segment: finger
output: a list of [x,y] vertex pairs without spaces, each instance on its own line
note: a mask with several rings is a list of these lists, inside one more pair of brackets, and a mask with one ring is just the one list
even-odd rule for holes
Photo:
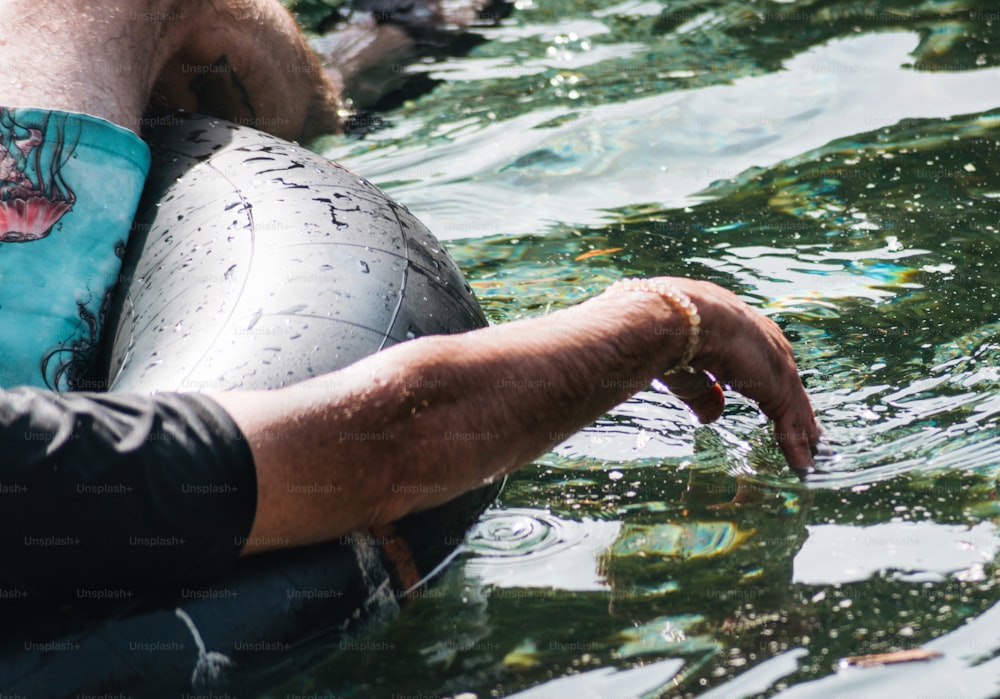
[[717,420],[722,414],[725,403],[723,391],[715,379],[705,372],[700,370],[680,371],[662,378],[661,381],[694,412],[703,425]]
[[787,463],[792,469],[803,475],[815,471],[814,450],[818,443],[820,434],[810,401],[799,376],[791,346],[777,325],[767,320],[764,324],[773,340],[769,354],[761,357],[758,365],[764,368],[748,374],[760,379],[748,382],[742,387],[734,383],[740,392],[757,401],[762,410],[774,423],[775,438],[785,457]]
[[817,452],[820,438],[820,431],[807,398],[802,392],[803,399],[794,400],[795,405],[774,418],[775,430],[775,438],[784,455],[788,465],[801,474],[807,474],[815,471],[814,456]]

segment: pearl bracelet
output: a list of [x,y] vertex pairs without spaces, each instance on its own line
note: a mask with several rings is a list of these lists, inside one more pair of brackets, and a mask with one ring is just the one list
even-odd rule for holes
[[633,292],[644,292],[657,294],[675,308],[685,314],[688,324],[688,338],[685,350],[678,361],[671,368],[664,372],[662,376],[668,376],[683,370],[693,372],[688,363],[694,358],[700,340],[700,325],[701,321],[697,307],[686,294],[674,286],[662,280],[648,279],[627,278],[615,282],[609,289]]

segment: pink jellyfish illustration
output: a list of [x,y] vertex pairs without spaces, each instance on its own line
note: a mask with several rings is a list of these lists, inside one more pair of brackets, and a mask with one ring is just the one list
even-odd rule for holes
[[46,116],[38,124],[22,125],[16,121],[11,110],[0,106],[0,242],[28,242],[46,237],[58,221],[72,208],[76,198],[61,176],[61,169],[72,154],[76,142],[68,142],[63,121]]

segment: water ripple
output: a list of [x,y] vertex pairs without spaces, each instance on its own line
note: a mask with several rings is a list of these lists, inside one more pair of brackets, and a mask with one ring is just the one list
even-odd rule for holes
[[480,556],[523,559],[540,557],[557,553],[562,549],[573,545],[574,542],[565,536],[565,528],[562,521],[549,514],[537,511],[510,510],[487,513],[477,524],[468,537],[468,547]]
[[562,519],[546,511],[526,508],[512,508],[487,512],[469,534],[468,548],[473,555],[467,565],[467,572],[483,583],[499,588],[540,588],[585,591],[606,591],[608,584],[599,564],[600,557],[620,535],[621,523],[616,521]]

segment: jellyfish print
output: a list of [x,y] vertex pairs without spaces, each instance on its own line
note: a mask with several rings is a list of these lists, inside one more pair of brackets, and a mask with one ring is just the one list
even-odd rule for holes
[[73,208],[76,197],[61,175],[62,168],[72,155],[77,140],[67,132],[65,116],[49,115],[31,120],[35,123],[20,123],[15,110],[0,107],[0,242],[19,243],[33,241],[46,237],[61,218]]

